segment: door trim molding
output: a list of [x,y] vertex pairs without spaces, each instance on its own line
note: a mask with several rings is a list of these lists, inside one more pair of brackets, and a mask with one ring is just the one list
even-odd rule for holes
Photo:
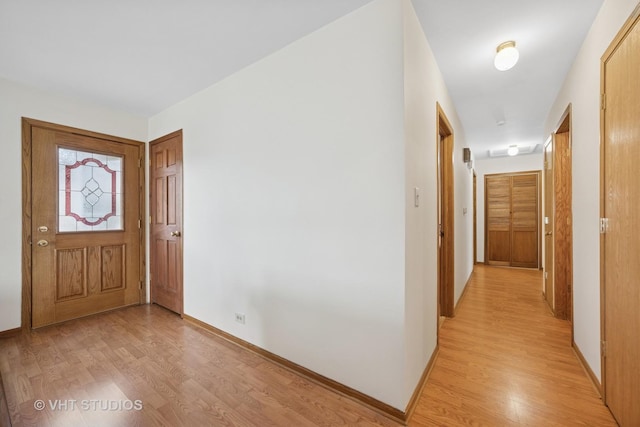
[[[32,232],[32,127],[38,127],[78,135],[107,140],[113,142],[130,145],[137,146],[140,165],[138,172],[138,178],[140,193],[138,201],[141,216],[141,220],[146,217],[145,202],[145,173],[143,165],[145,164],[145,146],[144,142],[114,136],[62,125],[47,122],[29,118],[22,117],[22,295],[21,318],[21,330],[31,330],[32,322]],[[146,233],[143,220],[140,229],[140,275],[139,280],[140,286],[140,301],[146,301],[146,271],[145,264],[146,242]]]

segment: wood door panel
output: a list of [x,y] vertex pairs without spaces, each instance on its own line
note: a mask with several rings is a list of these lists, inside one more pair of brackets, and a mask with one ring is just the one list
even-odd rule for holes
[[518,267],[535,268],[537,267],[537,261],[538,247],[537,243],[538,239],[538,235],[537,231],[519,231],[515,230],[512,235],[512,252],[511,257],[512,266]]
[[640,388],[640,312],[637,307],[640,300],[640,211],[640,187],[638,183],[637,162],[640,157],[640,87],[640,29],[639,21],[640,9],[634,16],[616,38],[603,58],[604,64],[603,86],[606,102],[603,113],[601,206],[602,216],[608,218],[609,225],[606,233],[601,235],[601,257],[603,304],[603,328],[606,350],[603,364],[605,400],[615,418],[621,426],[640,426],[640,406],[637,401]]
[[170,175],[166,177],[166,206],[167,212],[166,219],[167,217],[166,224],[169,225],[177,225],[176,199],[176,195],[177,177],[174,175]]
[[491,231],[487,234],[489,239],[488,246],[488,255],[489,263],[493,265],[507,265],[510,263],[511,251],[510,245],[502,244],[510,239],[510,231]]
[[152,220],[157,224],[165,224],[166,218],[166,181],[165,177],[159,177],[154,180],[155,196],[154,198],[155,202],[152,206]]
[[56,268],[55,283],[56,295],[55,302],[59,302],[71,298],[83,297],[87,295],[87,257],[85,248],[78,248],[74,249],[55,250]]
[[100,248],[101,252],[101,288],[103,292],[118,289],[122,289],[125,287],[126,279],[125,275],[126,267],[126,256],[125,245],[119,245],[115,246],[104,246]]
[[100,298],[85,298],[74,301],[66,301],[56,304],[56,318],[74,319],[96,313],[121,307],[128,305],[124,297],[124,293],[120,292],[109,292],[100,296]]
[[155,242],[155,255],[157,262],[154,263],[153,275],[152,275],[154,282],[159,284],[160,286],[165,287],[167,282],[168,272],[167,274],[168,267],[167,263],[168,259],[167,253],[168,253],[167,247],[168,245],[166,240],[162,239],[157,239]]
[[177,292],[180,288],[179,283],[179,254],[180,254],[178,242],[174,241],[167,241],[167,276],[166,285],[167,289],[173,292]]
[[[144,273],[141,269],[142,262],[139,257],[143,252],[140,203],[140,176],[142,144],[131,141],[117,142],[85,134],[81,131],[68,132],[55,125],[38,122],[31,129],[30,140],[32,152],[32,212],[31,231],[36,244],[32,246],[32,312],[31,326],[38,327],[140,302],[140,282]],[[92,171],[90,175],[79,175],[87,190],[90,185],[96,185],[100,192],[89,192],[95,199],[84,201],[93,207],[101,203],[105,206],[111,206],[117,213],[104,216],[98,221],[77,216],[78,232],[62,227],[59,216],[68,221],[72,217],[62,206],[69,203],[69,191],[78,191],[77,183],[69,182],[69,171],[88,162],[105,169],[112,165],[122,176],[112,171],[113,176],[105,181],[99,177],[103,170]],[[116,222],[111,230],[106,229],[107,219],[114,215],[120,215],[120,230]],[[89,225],[105,223],[105,231],[84,231]],[[59,164],[59,155],[66,160],[66,152],[75,155],[71,163]],[[102,186],[121,183],[120,188],[102,188]],[[113,195],[117,192],[123,194],[121,203]],[[83,162],[74,160],[76,155],[82,155]],[[67,185],[66,191],[60,190],[59,185]],[[67,184],[63,173],[66,167]],[[100,201],[103,194],[107,198]]]
[[149,143],[152,162],[150,168],[152,187],[150,191],[152,211],[151,232],[153,244],[151,248],[151,301],[182,315],[183,306],[182,269],[182,135],[179,131]]

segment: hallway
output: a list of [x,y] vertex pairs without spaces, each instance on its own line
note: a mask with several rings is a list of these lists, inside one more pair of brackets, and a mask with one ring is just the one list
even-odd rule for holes
[[[185,321],[155,305],[145,305],[110,312],[41,329],[17,337],[0,340],[0,368],[13,426],[76,425],[236,425],[315,426],[362,425],[393,426],[397,424],[378,413]],[[441,329],[440,352],[409,425],[414,426],[615,426],[613,419],[601,402],[570,347],[570,325],[552,317],[541,295],[539,271],[477,266],[456,317],[445,321]],[[144,408],[139,411],[83,411],[78,408],[52,408],[48,402],[42,412],[33,408],[39,398],[47,402],[63,399],[74,402],[89,399],[116,401],[140,399]],[[6,420],[0,404],[0,426]]]
[[537,426],[568,426],[578,425],[616,426],[614,420],[600,399],[570,346],[571,332],[569,323],[555,319],[544,301],[541,291],[541,271],[510,269],[477,265],[454,319],[446,319],[440,331],[440,353],[410,422],[410,426],[455,426],[459,425],[490,426],[524,425]]

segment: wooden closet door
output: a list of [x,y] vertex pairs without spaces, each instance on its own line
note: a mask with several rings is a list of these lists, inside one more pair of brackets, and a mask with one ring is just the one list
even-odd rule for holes
[[539,240],[539,206],[538,202],[539,192],[539,172],[531,173],[507,174],[485,175],[486,244],[485,260],[488,265],[496,265],[534,268],[538,268]]

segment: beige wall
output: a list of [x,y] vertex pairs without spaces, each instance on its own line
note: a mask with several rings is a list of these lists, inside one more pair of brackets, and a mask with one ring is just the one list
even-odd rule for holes
[[[453,127],[454,137],[454,177],[455,193],[454,197],[455,245],[455,297],[457,301],[472,270],[472,174],[461,160],[462,149],[465,145],[465,135],[432,52],[410,1],[403,0],[404,12],[404,100],[405,164],[405,216],[406,220],[405,263],[406,267],[405,314],[406,380],[404,397],[408,401],[437,343],[437,168],[436,103],[440,104]],[[414,190],[417,186],[420,192],[420,207],[415,207]],[[463,208],[467,208],[467,214],[463,214]]]

